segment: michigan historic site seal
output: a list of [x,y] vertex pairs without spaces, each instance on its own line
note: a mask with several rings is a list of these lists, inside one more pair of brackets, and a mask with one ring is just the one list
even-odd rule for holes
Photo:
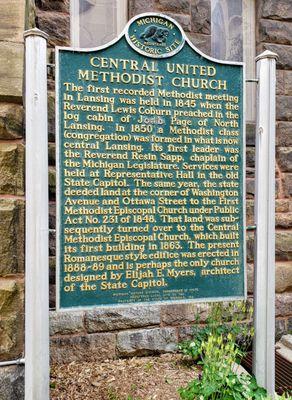
[[134,50],[146,56],[158,58],[170,57],[180,51],[184,44],[184,35],[179,25],[171,18],[164,15],[150,13],[146,13],[135,18],[130,21],[127,34],[126,35],[127,41]]

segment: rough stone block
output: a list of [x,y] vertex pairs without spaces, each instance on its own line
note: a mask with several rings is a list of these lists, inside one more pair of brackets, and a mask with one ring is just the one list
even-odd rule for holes
[[277,229],[278,228],[291,228],[292,226],[292,213],[290,212],[291,213],[286,213],[276,214],[275,219]]
[[49,167],[49,178],[48,176],[49,184],[49,196],[50,200],[54,200],[55,199],[56,191],[56,169],[53,167]]
[[292,71],[283,71],[283,76],[284,90],[284,94],[288,96],[292,96]]
[[24,147],[22,144],[6,143],[0,143],[0,174],[1,178],[0,183],[0,194],[5,194],[22,195],[24,192]]
[[52,284],[50,284],[49,289],[49,307],[51,308],[55,308],[56,306],[56,285]]
[[290,201],[287,199],[277,199],[275,203],[275,209],[276,213],[284,213],[289,212],[290,208]]
[[191,19],[190,15],[173,13],[171,12],[167,12],[167,15],[174,19],[181,25],[184,30],[184,31],[189,32],[191,29]]
[[255,182],[254,178],[249,178],[247,179],[246,180],[246,197],[249,198],[249,199],[254,197],[255,189]]
[[276,317],[281,316],[283,317],[290,316],[292,315],[292,292],[288,293],[278,294],[276,294]]
[[24,400],[24,366],[9,366],[0,368],[0,400]]
[[139,356],[151,354],[156,354],[166,352],[171,352],[176,350],[177,344],[177,336],[175,328],[153,328],[155,329],[142,330],[130,331],[126,331],[118,333],[117,338],[117,350],[119,356]]
[[51,311],[50,314],[50,336],[57,335],[66,335],[78,333],[85,332],[83,321],[84,317],[84,311],[57,312]]
[[249,225],[254,225],[254,200],[246,200],[246,224]]
[[185,326],[181,327],[178,327],[178,342],[180,342],[193,339],[195,335],[194,332],[194,326]]
[[281,171],[286,172],[292,172],[292,147],[278,147],[277,150],[277,154],[276,154],[279,167],[280,167]]
[[209,0],[194,0],[193,2],[192,0],[191,11],[192,31],[198,33],[209,34],[210,36],[211,32],[211,1]]
[[276,145],[284,147],[288,146],[292,146],[292,122],[286,122],[280,121],[282,122],[277,122],[276,127]]
[[161,305],[161,323],[164,325],[175,325],[173,326],[182,325],[187,325],[195,322],[196,321],[200,321],[202,322],[206,320],[208,308],[207,304],[202,304],[185,303],[181,304]]
[[292,5],[291,0],[260,0],[259,2],[261,15],[265,18],[284,20],[291,20],[292,18]]
[[190,0],[158,0],[158,6],[162,13],[163,12],[169,11],[177,13],[188,14],[190,11]]
[[7,279],[0,279],[0,360],[4,360],[16,358],[21,356],[23,349],[23,325],[24,309],[23,311],[24,293],[23,282],[15,280],[11,278]]
[[287,70],[292,69],[292,46],[286,45],[275,44],[267,43],[263,43],[261,47],[261,50],[269,50],[276,53],[279,57],[277,61],[277,68]]
[[283,335],[287,333],[286,319],[276,319],[275,324],[275,339],[276,341],[280,340]]
[[199,34],[190,32],[187,36],[195,46],[196,47],[204,53],[204,54],[211,55],[211,36],[209,35]]
[[138,14],[148,12],[152,12],[156,11],[155,8],[155,0],[146,0],[148,1],[142,0],[129,0],[129,12],[131,17],[132,17]]
[[60,12],[69,13],[69,10],[70,0],[36,0],[36,3],[37,7],[45,11],[55,11]]
[[276,107],[276,114],[277,120],[286,121],[292,121],[292,96],[277,96]]
[[277,260],[282,261],[280,260],[287,261],[292,260],[292,232],[288,231],[280,231],[276,232],[276,256]]
[[25,0],[11,0],[8,2],[1,2],[1,14],[0,37],[0,41],[15,42],[23,43],[23,32],[25,29],[25,10],[26,4]]
[[0,103],[0,139],[17,139],[22,137],[23,133],[23,108],[20,104],[6,103]]
[[291,196],[292,194],[292,173],[288,173],[284,174],[284,179],[285,193],[287,196]]
[[281,339],[281,343],[285,346],[291,350],[292,350],[292,334],[287,334],[289,335],[284,335]]
[[0,199],[0,275],[23,272],[24,268],[24,202],[20,200],[8,199]]
[[[24,52],[24,45],[21,43],[16,43],[0,41],[0,59],[6,62],[1,62],[0,69],[0,100],[7,100],[11,101],[20,102],[22,97],[23,83],[23,74]],[[8,3],[8,7],[10,7],[10,3]]]
[[49,44],[51,45],[68,46],[70,43],[70,18],[69,14],[54,12],[56,11],[44,11],[37,9],[36,17],[37,27],[45,32],[49,35]]
[[114,333],[100,333],[98,334],[56,337],[51,338],[51,342],[50,353],[51,363],[61,364],[68,363],[75,361],[77,362],[96,361],[102,361],[115,358],[116,336]]
[[292,317],[290,318],[288,318],[287,323],[287,332],[292,332]]
[[288,291],[292,289],[292,262],[280,263],[276,263],[276,292],[278,293],[282,293],[286,291]]
[[159,325],[160,321],[159,306],[135,306],[131,307],[110,309],[98,309],[85,312],[85,326],[88,333],[118,330],[148,326]]
[[50,231],[49,234],[49,256],[55,256],[56,254],[56,232],[54,231]]
[[292,42],[292,24],[287,22],[271,20],[261,19],[259,22],[260,41],[265,42],[290,45]]

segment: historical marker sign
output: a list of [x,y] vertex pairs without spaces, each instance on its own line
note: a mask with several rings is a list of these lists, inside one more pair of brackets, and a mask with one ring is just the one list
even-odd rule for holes
[[58,309],[143,302],[158,302],[241,298],[245,296],[244,144],[243,97],[243,64],[220,62],[203,55],[188,41],[179,25],[169,17],[158,14],[143,14],[131,20],[122,36],[108,45],[95,49],[57,48],[57,136],[58,202],[57,255]]

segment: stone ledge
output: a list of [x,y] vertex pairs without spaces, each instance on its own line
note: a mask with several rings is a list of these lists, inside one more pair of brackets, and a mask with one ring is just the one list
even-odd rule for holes
[[159,325],[160,321],[159,306],[132,306],[134,307],[98,309],[85,312],[85,325],[87,332],[92,333],[97,332],[118,330],[150,326]]
[[177,346],[177,333],[175,328],[155,328],[153,329],[148,329],[132,331],[126,331],[118,333],[117,338],[117,352],[118,356],[139,356],[152,354],[156,354],[166,352],[172,352],[176,350]]
[[57,335],[65,335],[78,333],[82,332],[85,333],[83,321],[84,317],[84,311],[78,311],[62,312],[50,311],[50,336]]

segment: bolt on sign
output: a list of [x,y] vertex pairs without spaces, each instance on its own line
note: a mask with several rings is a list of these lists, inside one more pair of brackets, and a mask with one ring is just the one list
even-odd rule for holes
[[57,48],[57,184],[58,200],[57,255],[58,309],[138,303],[236,299],[245,298],[245,258],[244,173],[245,169],[243,95],[244,69],[242,63],[218,61],[203,54],[191,44],[176,21],[164,15],[149,13],[137,16],[130,21],[122,35],[107,45],[95,49]]

